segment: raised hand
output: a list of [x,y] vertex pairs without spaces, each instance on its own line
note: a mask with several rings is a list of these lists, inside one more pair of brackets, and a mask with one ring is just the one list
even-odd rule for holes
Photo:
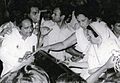
[[12,33],[12,28],[14,27],[13,23],[10,22],[8,23],[3,24],[0,28],[1,28],[0,35],[3,36],[6,34],[8,34],[8,35]]

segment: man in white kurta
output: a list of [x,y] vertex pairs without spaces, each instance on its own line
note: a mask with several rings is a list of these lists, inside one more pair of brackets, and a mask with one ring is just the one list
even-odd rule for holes
[[[48,35],[46,35],[43,39],[43,46],[45,46],[60,42],[64,40],[72,34],[72,31],[69,29],[68,28],[66,24],[63,28],[60,28],[56,22],[51,22],[53,21],[49,22],[49,24],[45,24],[44,27],[49,27],[51,31],[50,31]],[[64,61],[65,56],[68,55],[70,55],[64,51],[59,51],[61,52],[50,52],[51,55],[57,59]]]
[[[70,24],[65,23],[62,18],[64,17],[61,17],[65,15],[59,15],[61,11],[59,8],[60,7],[56,8],[55,8],[53,12],[52,19],[52,21],[49,21],[49,24],[46,20],[46,24],[45,22],[41,24],[45,24],[41,26],[48,27],[49,27],[51,31],[48,35],[44,37],[43,42],[43,46],[45,46],[57,43],[62,41],[69,37],[74,31],[73,29],[72,31],[72,28]],[[50,52],[51,55],[55,57],[55,58],[59,60],[64,61],[66,56],[70,57],[72,56],[64,51],[59,51],[61,52]]]
[[[30,35],[32,36],[28,36],[24,41],[23,37],[17,29],[18,28],[13,28],[12,31],[13,32],[9,35],[5,36],[3,41],[2,44],[1,48],[0,49],[0,59],[2,60],[3,64],[3,70],[1,76],[2,76],[6,73],[12,69],[16,67],[20,64],[19,59],[19,58],[23,58],[23,57],[27,51],[28,51],[32,52],[33,48],[34,45],[36,48],[37,41],[37,37],[33,34]],[[27,20],[27,21],[31,22],[28,20]]]

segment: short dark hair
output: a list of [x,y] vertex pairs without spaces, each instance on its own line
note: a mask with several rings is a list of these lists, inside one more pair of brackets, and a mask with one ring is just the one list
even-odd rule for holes
[[50,83],[50,80],[48,74],[41,68],[34,65],[27,65],[25,66],[19,70],[11,73],[10,75],[8,74],[10,76],[6,76],[2,81],[2,83],[9,83],[7,82],[14,83],[22,83],[23,81],[27,83],[44,83],[42,82],[46,83]]
[[65,15],[64,21],[65,20],[70,16],[70,13],[71,15],[73,10],[74,10],[73,6],[72,6],[69,4],[58,4],[53,8],[56,9],[54,8],[59,8],[61,12],[61,16],[64,15]]
[[85,80],[84,80],[77,75],[75,74],[68,73],[64,73],[60,75],[56,81],[56,83],[62,82],[67,83],[77,83],[75,82],[80,83],[86,83]]
[[28,19],[31,23],[32,25],[32,19],[27,16],[28,17],[24,17],[20,19],[16,22],[16,24],[21,30],[22,25],[22,21]]
[[120,15],[116,15],[115,14],[114,18],[113,22],[114,20],[113,25],[117,24],[115,23],[120,23]]
[[75,17],[76,17],[80,14],[82,14],[89,18],[90,19],[91,18],[89,12],[87,8],[87,6],[80,6],[76,8],[75,11]]
[[36,7],[36,8],[40,9],[38,4],[33,4],[35,3],[31,4],[27,4],[29,5],[26,7],[26,13],[27,15],[30,14],[31,10],[32,7]]
[[92,19],[93,17],[93,16],[89,9],[87,5],[81,5],[83,6],[79,6],[75,8],[75,17],[76,17],[80,14],[82,14],[86,16],[87,18]]

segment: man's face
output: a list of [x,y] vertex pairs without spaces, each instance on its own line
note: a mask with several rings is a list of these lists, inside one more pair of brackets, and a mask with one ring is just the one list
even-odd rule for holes
[[59,8],[55,8],[52,15],[52,20],[55,22],[60,22],[61,20],[61,15],[60,17],[61,12]]
[[89,26],[89,21],[87,17],[86,18],[83,14],[79,14],[77,17],[77,20],[79,24],[82,28],[87,28],[88,24]]
[[120,35],[120,23],[116,23],[114,27],[115,32],[119,33]]
[[36,23],[37,22],[39,22],[40,18],[39,9],[36,7],[31,7],[31,10],[29,16],[32,20],[32,21]]
[[27,36],[31,36],[33,30],[31,22],[29,19],[26,19],[22,21],[22,24],[21,31],[23,35],[29,37]]

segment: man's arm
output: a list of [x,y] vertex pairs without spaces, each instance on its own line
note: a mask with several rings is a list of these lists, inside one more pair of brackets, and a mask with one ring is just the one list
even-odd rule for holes
[[74,33],[62,42],[57,43],[52,45],[50,45],[50,49],[51,51],[55,51],[56,50],[57,51],[65,49],[75,44],[77,41],[75,33]]
[[62,42],[60,42],[50,45],[40,48],[40,50],[48,51],[49,50],[54,51],[58,51],[63,50],[75,44],[77,41],[75,33],[74,33]]

